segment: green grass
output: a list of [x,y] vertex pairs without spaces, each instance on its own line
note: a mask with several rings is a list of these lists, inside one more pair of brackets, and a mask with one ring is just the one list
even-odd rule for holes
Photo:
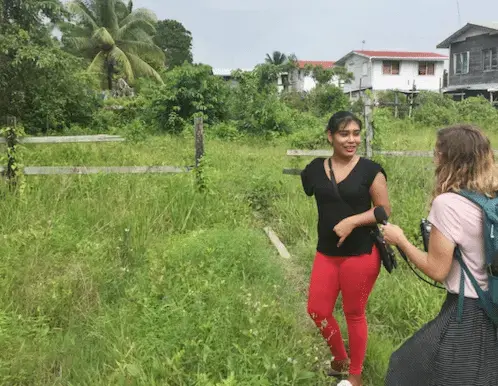
[[[431,150],[434,148],[436,141],[436,134],[439,127],[428,127],[417,124],[413,124],[405,120],[394,120],[389,122],[389,126],[382,134],[382,138],[383,150]],[[498,149],[498,131],[496,130],[496,126],[492,127],[482,126],[482,128],[489,137],[492,145],[493,149]]]
[[[320,372],[329,357],[325,344],[306,314],[306,288],[316,240],[316,210],[314,202],[303,193],[298,176],[282,175],[283,167],[304,166],[311,158],[292,160],[284,154],[290,146],[283,141],[242,140],[236,143],[207,140],[203,169],[207,192],[196,192],[194,174],[135,175],[27,176],[25,194],[18,199],[3,189],[0,255],[0,383],[16,385],[120,384],[135,385],[331,385]],[[441,292],[419,281],[400,260],[400,268],[390,276],[383,270],[369,302],[370,339],[365,366],[366,385],[381,385],[391,352],[422,324],[434,317],[441,303]],[[177,165],[193,165],[193,138],[154,137],[140,143],[26,145],[21,152],[23,165]],[[381,160],[386,169],[393,208],[392,221],[401,225],[413,241],[419,242],[418,223],[427,213],[432,172],[431,159],[387,159]],[[261,228],[271,224],[293,255],[290,263],[280,259]],[[337,305],[342,328],[346,326]]]

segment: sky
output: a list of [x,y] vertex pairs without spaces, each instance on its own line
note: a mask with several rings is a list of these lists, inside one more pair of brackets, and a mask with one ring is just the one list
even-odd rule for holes
[[[435,46],[468,22],[489,22],[498,21],[498,1],[494,0],[344,0],[340,1],[328,0],[272,0],[134,0],[134,8],[147,8],[155,12],[159,20],[174,19],[180,22],[192,33],[194,62],[208,64],[215,68],[251,68],[264,61],[266,54],[277,50],[287,54],[294,53],[300,60],[321,60],[336,61],[349,52],[356,49],[381,50],[427,51],[447,54],[447,50],[437,50]],[[497,15],[491,20],[489,15]]]

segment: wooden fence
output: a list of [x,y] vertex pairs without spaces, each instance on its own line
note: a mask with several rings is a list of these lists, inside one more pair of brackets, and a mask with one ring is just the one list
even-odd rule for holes
[[[298,157],[303,156],[324,157],[328,157],[333,155],[333,150],[322,149],[320,150],[309,150],[291,149],[287,151],[287,156],[296,156]],[[433,151],[376,151],[375,154],[386,156],[418,157],[433,157]],[[302,169],[288,168],[283,168],[283,174],[295,175],[299,175]],[[366,154],[364,153],[357,153],[363,156]],[[367,158],[372,156],[372,151],[369,157],[367,154]]]
[[[195,157],[193,166],[81,166],[25,166],[21,172],[25,175],[40,175],[95,174],[102,173],[106,174],[115,173],[137,174],[154,173],[185,173],[199,167],[201,159],[204,155],[204,139],[203,122],[202,117],[195,119],[194,123],[195,137]],[[114,142],[123,142],[127,139],[117,135],[110,135],[100,134],[96,135],[64,136],[26,137],[17,137],[15,119],[13,119],[5,132],[5,137],[0,137],[0,142],[7,145],[8,162],[6,166],[0,166],[0,173],[6,177],[11,186],[16,184],[16,163],[15,150],[17,144],[48,144],[71,143],[91,143]]]
[[[365,124],[365,152],[359,154],[371,158],[374,154],[372,145],[374,133],[373,122],[373,109],[377,107],[386,107],[390,106],[395,108],[395,116],[398,116],[398,107],[403,105],[399,101],[398,96],[398,92],[395,91],[395,102],[374,102],[367,96],[362,97],[364,101],[364,110],[362,114]],[[433,151],[410,151],[383,150],[379,151],[375,151],[376,154],[384,156],[413,157],[433,157]],[[286,151],[288,156],[302,156],[329,157],[334,153],[332,149],[309,150],[291,149]],[[407,93],[409,96],[409,116],[411,116],[414,106],[416,105],[414,96],[419,92],[412,91]],[[301,169],[289,168],[283,168],[283,174],[296,175],[300,174]],[[494,154],[498,156],[498,150],[494,150]]]
[[[377,151],[374,153],[382,156],[415,157],[426,157],[430,158],[433,157],[433,151]],[[328,157],[333,155],[333,150],[322,149],[320,150],[311,150],[289,149],[286,155],[291,156],[303,156],[324,157]],[[283,168],[283,174],[295,175],[299,175],[302,170],[293,168]],[[495,155],[498,156],[498,150],[493,150]],[[357,153],[360,155],[365,155],[365,153]]]

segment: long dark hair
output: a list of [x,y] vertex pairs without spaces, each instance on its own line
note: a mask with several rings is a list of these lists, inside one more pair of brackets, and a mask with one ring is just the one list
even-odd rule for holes
[[352,113],[348,111],[339,111],[332,115],[329,120],[326,128],[326,132],[329,131],[333,134],[347,126],[351,122],[355,122],[359,127],[361,131],[362,127],[362,122],[357,116]]

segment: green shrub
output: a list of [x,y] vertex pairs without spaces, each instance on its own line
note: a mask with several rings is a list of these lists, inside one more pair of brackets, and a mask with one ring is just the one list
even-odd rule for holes
[[455,123],[459,120],[457,104],[450,97],[440,94],[432,92],[422,92],[417,98],[417,106],[414,110],[413,117],[414,121],[424,125],[433,127],[450,125]]
[[498,119],[498,112],[496,108],[492,106],[488,100],[481,96],[479,97],[469,97],[457,103],[459,117],[459,121],[464,122],[477,124],[482,126],[485,128],[496,126]]
[[325,84],[327,85],[318,85],[309,92],[309,101],[310,109],[315,115],[320,117],[325,116],[329,116],[338,111],[343,110],[350,110],[350,105],[348,97],[342,89],[334,85]]
[[241,137],[241,133],[237,129],[235,122],[223,122],[212,126],[205,131],[207,135],[211,135],[216,138],[227,140],[235,140]]
[[216,124],[227,118],[228,85],[221,79],[212,75],[211,67],[204,65],[194,65],[186,64],[163,73],[164,85],[149,88],[145,91],[150,99],[149,109],[152,117],[155,121],[160,132],[179,133],[183,131],[185,127],[193,125],[193,118],[195,114],[203,113],[204,121],[209,124]]

